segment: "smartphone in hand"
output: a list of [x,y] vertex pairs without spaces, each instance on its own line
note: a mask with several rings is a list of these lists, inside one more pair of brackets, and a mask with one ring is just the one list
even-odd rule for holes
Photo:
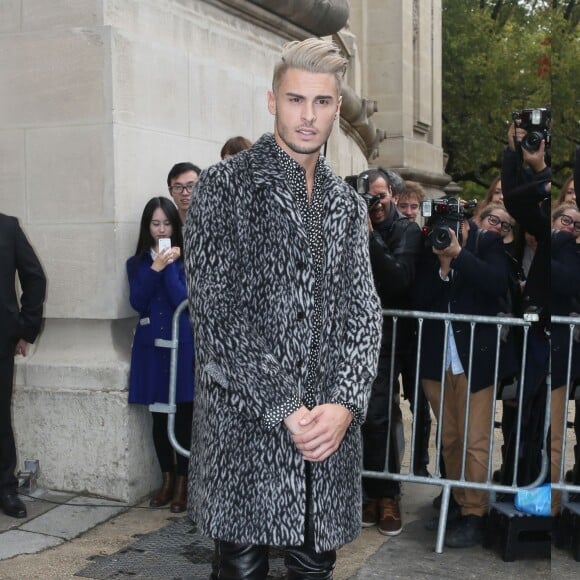
[[170,250],[171,248],[171,239],[169,238],[160,238],[158,241],[158,250],[160,254],[164,253],[166,250]]

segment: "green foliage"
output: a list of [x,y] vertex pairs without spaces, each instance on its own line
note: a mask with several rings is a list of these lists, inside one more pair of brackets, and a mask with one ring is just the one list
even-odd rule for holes
[[552,25],[553,39],[552,74],[553,131],[553,146],[552,167],[555,175],[554,182],[559,186],[565,179],[573,166],[574,149],[576,145],[580,145],[580,41],[579,34],[580,6],[575,2],[554,2]]
[[490,0],[471,1],[459,0],[443,0],[443,146],[449,157],[447,172],[469,192],[481,195],[499,171],[502,152],[512,112],[524,108],[545,106],[551,102],[551,7],[546,1]]

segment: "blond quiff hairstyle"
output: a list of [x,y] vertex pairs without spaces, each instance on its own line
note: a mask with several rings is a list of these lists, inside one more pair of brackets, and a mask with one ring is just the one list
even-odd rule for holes
[[337,83],[337,91],[340,96],[342,80],[349,61],[342,55],[338,46],[331,41],[313,37],[300,41],[292,41],[283,46],[280,61],[275,65],[272,83],[272,90],[276,94],[283,76],[287,70],[292,68],[313,73],[329,73],[334,75]]

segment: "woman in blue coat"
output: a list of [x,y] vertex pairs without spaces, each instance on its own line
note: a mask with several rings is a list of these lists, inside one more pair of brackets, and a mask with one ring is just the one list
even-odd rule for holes
[[[184,267],[181,257],[182,247],[181,222],[176,208],[168,198],[154,197],[147,203],[142,214],[139,237],[135,254],[126,264],[130,290],[130,304],[140,314],[132,346],[129,393],[129,403],[150,404],[155,402],[168,403],[170,350],[154,346],[155,338],[170,339],[173,315],[177,307],[187,296]],[[188,459],[174,452],[167,435],[167,414],[153,412],[153,438],[156,452],[163,476],[163,486],[150,502],[151,507],[160,507],[171,501],[170,508],[175,514],[186,510]],[[192,333],[186,310],[179,321],[179,346],[177,364],[175,429],[177,439],[184,448],[190,449],[194,386],[194,347]],[[170,248],[159,250],[159,239],[170,238]]]

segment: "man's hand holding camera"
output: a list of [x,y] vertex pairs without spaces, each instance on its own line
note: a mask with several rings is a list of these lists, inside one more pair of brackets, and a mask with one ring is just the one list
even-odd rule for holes
[[521,145],[523,141],[528,133],[526,129],[519,127],[521,121],[517,119],[509,125],[508,134],[508,146],[512,151],[516,151],[516,143],[519,144],[519,148],[522,153],[522,160],[531,168],[534,173],[539,173],[547,167],[545,160],[545,150],[546,142],[543,138],[536,149],[530,149]]
[[[462,247],[457,238],[455,231],[451,228],[449,228],[451,242],[448,246],[442,249],[432,248],[433,253],[437,255],[440,263],[440,274],[443,279],[446,279],[451,269],[451,263],[460,253],[462,251]],[[468,236],[465,234],[464,239]]]

